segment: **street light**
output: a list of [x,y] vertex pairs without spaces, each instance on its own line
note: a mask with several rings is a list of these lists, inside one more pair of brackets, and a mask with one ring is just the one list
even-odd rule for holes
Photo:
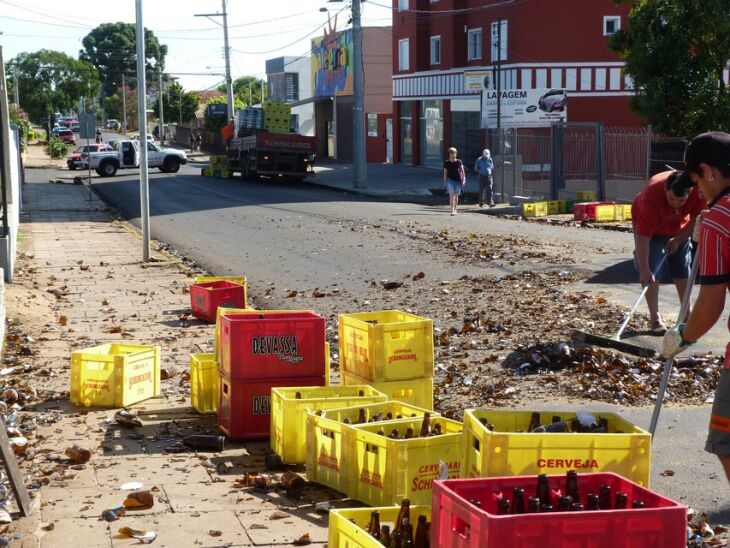
[[[223,27],[224,33],[225,74],[227,86],[228,116],[228,120],[232,119],[234,115],[233,94],[233,88],[230,67],[230,59],[229,55],[230,51],[228,39],[227,13],[226,6],[226,0],[221,0],[223,13],[207,14],[195,14],[194,17],[205,17],[209,19],[213,22]],[[212,17],[223,17],[223,25],[212,19]]]

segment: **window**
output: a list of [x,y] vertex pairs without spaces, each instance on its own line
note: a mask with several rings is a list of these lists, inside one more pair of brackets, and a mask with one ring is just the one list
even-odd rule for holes
[[398,0],[398,10],[400,11],[404,11],[409,9],[409,0]]
[[491,23],[491,62],[507,60],[507,20],[500,20]]
[[603,16],[603,35],[606,36],[614,34],[621,29],[620,24],[621,20],[620,16]]
[[467,57],[468,60],[477,60],[482,58],[482,28],[476,29],[469,29],[468,32]]
[[430,39],[430,63],[433,65],[441,63],[441,43],[440,36],[432,36]]
[[398,69],[401,71],[407,71],[409,68],[409,39],[399,39],[398,60]]

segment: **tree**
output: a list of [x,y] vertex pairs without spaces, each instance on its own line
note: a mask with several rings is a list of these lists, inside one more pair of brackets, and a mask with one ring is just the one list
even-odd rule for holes
[[[122,74],[127,75],[127,82],[136,86],[136,33],[135,24],[118,22],[99,25],[83,38],[82,42],[84,49],[80,51],[79,57],[91,63],[98,68],[101,75],[105,94],[109,96],[116,92],[122,84]],[[167,52],[167,45],[161,45],[152,31],[145,29],[145,53],[146,79],[149,81],[156,76],[158,68],[163,68]]]
[[[191,92],[185,92],[180,83],[174,82],[169,87],[163,98],[164,118],[167,123],[180,122],[186,122],[193,118],[199,105],[199,99],[197,95]],[[159,119],[159,100],[155,107],[155,114]]]
[[37,122],[44,116],[57,111],[71,111],[79,105],[79,99],[83,97],[90,103],[92,97],[98,93],[99,85],[99,76],[96,68],[87,62],[74,59],[64,53],[42,49],[33,53],[22,53],[10,60],[9,64],[17,71],[21,106],[31,119]]
[[626,64],[625,72],[633,79],[637,91],[631,102],[633,110],[647,118],[658,132],[688,138],[707,130],[730,130],[730,98],[723,82],[723,69],[727,68],[730,57],[730,2],[726,0],[615,0],[632,5],[626,28],[613,35],[608,45],[621,55]]
[[[233,81],[233,88],[234,98],[246,106],[251,106],[262,102],[262,81],[258,78],[254,76],[243,76]],[[226,85],[220,85],[217,89],[222,92],[226,93],[227,89]]]

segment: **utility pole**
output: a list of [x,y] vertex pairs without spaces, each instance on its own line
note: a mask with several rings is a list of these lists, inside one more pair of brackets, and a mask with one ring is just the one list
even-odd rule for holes
[[226,0],[221,0],[223,13],[207,14],[195,14],[194,17],[205,17],[210,19],[211,17],[223,17],[224,43],[225,71],[225,77],[227,86],[228,116],[229,121],[234,117],[233,90],[232,80],[230,66],[230,51],[228,37],[227,15]]
[[16,64],[13,71],[14,93],[14,101],[16,109],[20,109],[19,100],[19,89],[18,68]]
[[366,188],[366,183],[365,140],[364,85],[362,41],[361,14],[361,0],[352,0],[353,42],[353,145],[353,188]]
[[[141,203],[140,218],[142,227],[143,245],[143,261],[148,262],[150,258],[149,197],[149,185],[147,155],[146,124],[146,82],[145,67],[146,63],[142,4],[142,0],[136,0],[136,46],[137,68],[138,116],[138,122],[141,134],[138,140],[139,146],[140,172],[140,197]],[[126,110],[125,112],[125,123],[126,121]]]
[[496,130],[497,134],[496,145],[496,153],[500,155],[500,162],[502,167],[501,188],[502,189],[501,198],[502,203],[505,203],[504,184],[504,157],[502,153],[501,117],[501,57],[502,45],[501,36],[502,20],[497,20],[497,42],[496,46],[497,50],[497,59],[496,63],[497,69],[497,76],[496,80],[497,86],[497,113]]
[[126,74],[122,73],[122,89],[123,111],[123,122],[122,133],[126,135],[127,127],[127,111],[126,92],[125,75]]
[[159,131],[160,141],[161,145],[164,145],[165,141],[164,111],[163,97],[162,86],[162,71],[160,67],[158,70],[158,92],[159,100],[158,98],[159,106]]

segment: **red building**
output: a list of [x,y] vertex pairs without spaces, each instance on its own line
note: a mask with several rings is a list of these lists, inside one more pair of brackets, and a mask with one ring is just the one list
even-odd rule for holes
[[568,96],[567,122],[600,122],[607,126],[637,126],[643,123],[629,108],[629,100],[633,92],[632,81],[622,73],[623,62],[606,46],[609,36],[625,25],[629,9],[627,5],[615,5],[612,0],[393,0],[393,47],[394,161],[414,165],[441,166],[448,146],[456,146],[464,158],[476,158],[486,142],[486,132],[481,126],[481,89],[473,85],[473,76],[482,71],[490,80],[487,89],[496,88],[498,65],[501,90],[530,90],[564,88]]

